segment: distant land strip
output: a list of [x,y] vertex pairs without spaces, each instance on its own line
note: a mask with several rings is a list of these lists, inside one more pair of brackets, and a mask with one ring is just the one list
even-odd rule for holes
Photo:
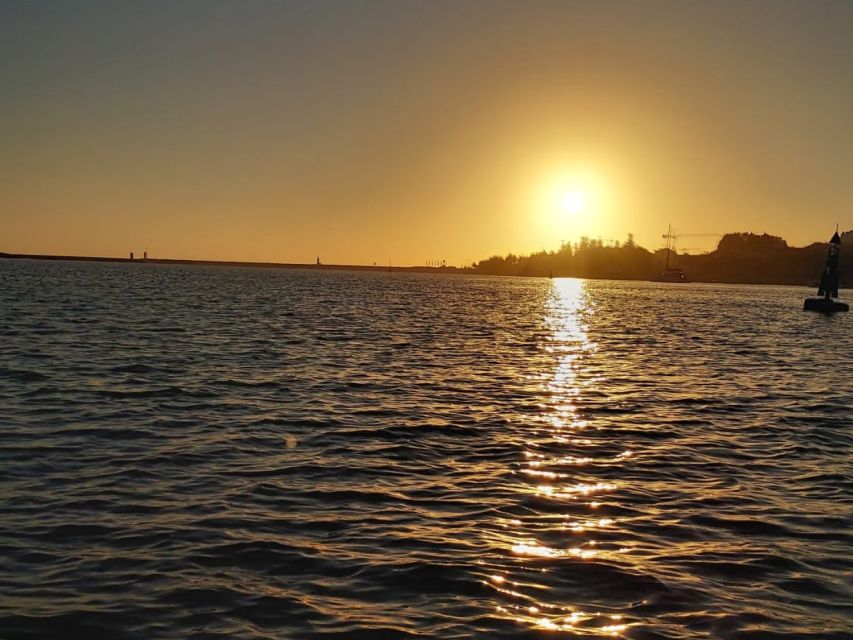
[[152,264],[239,267],[302,269],[317,270],[372,271],[386,272],[391,271],[425,273],[476,273],[472,268],[460,268],[453,266],[432,267],[426,266],[360,265],[348,265],[305,263],[290,263],[235,261],[198,260],[184,259],[110,257],[92,256],[47,255],[39,254],[16,254],[0,252],[0,259],[19,259],[65,261],[122,263],[133,264]]
[[[652,252],[634,243],[632,235],[623,243],[604,244],[601,240],[582,239],[576,244],[564,243],[558,250],[522,255],[493,256],[468,267],[319,264],[171,259],[159,258],[123,258],[0,253],[0,258],[179,265],[391,272],[465,274],[540,277],[569,277],[610,280],[661,280],[664,272],[683,274],[680,279],[685,282],[817,286],[826,259],[827,243],[816,242],[804,247],[791,247],[781,238],[766,234],[730,233],[722,236],[715,250],[700,254],[681,254],[664,248]],[[847,289],[853,287],[853,229],[841,234],[840,287]]]

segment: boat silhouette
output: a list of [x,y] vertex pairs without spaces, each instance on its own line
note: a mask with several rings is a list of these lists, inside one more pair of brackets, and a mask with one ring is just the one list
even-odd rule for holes
[[666,255],[664,271],[652,280],[656,282],[668,282],[683,283],[690,282],[683,270],[671,265],[671,254],[676,253],[675,248],[675,241],[676,237],[670,225],[666,234],[662,237],[666,240],[665,251]]

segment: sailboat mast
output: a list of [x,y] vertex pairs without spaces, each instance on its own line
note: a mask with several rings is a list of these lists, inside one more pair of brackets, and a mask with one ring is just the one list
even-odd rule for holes
[[672,237],[671,230],[671,225],[668,225],[668,229],[666,237],[666,255],[665,270],[669,271],[671,239]]

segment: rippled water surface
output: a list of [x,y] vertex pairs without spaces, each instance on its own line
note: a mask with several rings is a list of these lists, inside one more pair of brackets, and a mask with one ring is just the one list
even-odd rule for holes
[[0,262],[0,638],[17,638],[638,638],[850,638],[853,625],[853,318],[801,312],[802,289],[368,273],[16,261]]

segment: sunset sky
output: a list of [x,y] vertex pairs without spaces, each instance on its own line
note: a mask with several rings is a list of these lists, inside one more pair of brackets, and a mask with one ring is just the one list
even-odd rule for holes
[[[683,2],[387,1],[235,2],[14,2],[0,0],[0,251],[118,256],[147,249],[152,256],[297,262],[422,264],[429,259],[462,265],[498,253],[527,253],[585,236],[623,240],[630,231],[641,245],[654,249],[670,222],[680,233],[769,232],[798,245],[829,238],[836,225],[853,227],[853,5],[851,1]],[[685,249],[714,245],[710,237],[681,240]]]

